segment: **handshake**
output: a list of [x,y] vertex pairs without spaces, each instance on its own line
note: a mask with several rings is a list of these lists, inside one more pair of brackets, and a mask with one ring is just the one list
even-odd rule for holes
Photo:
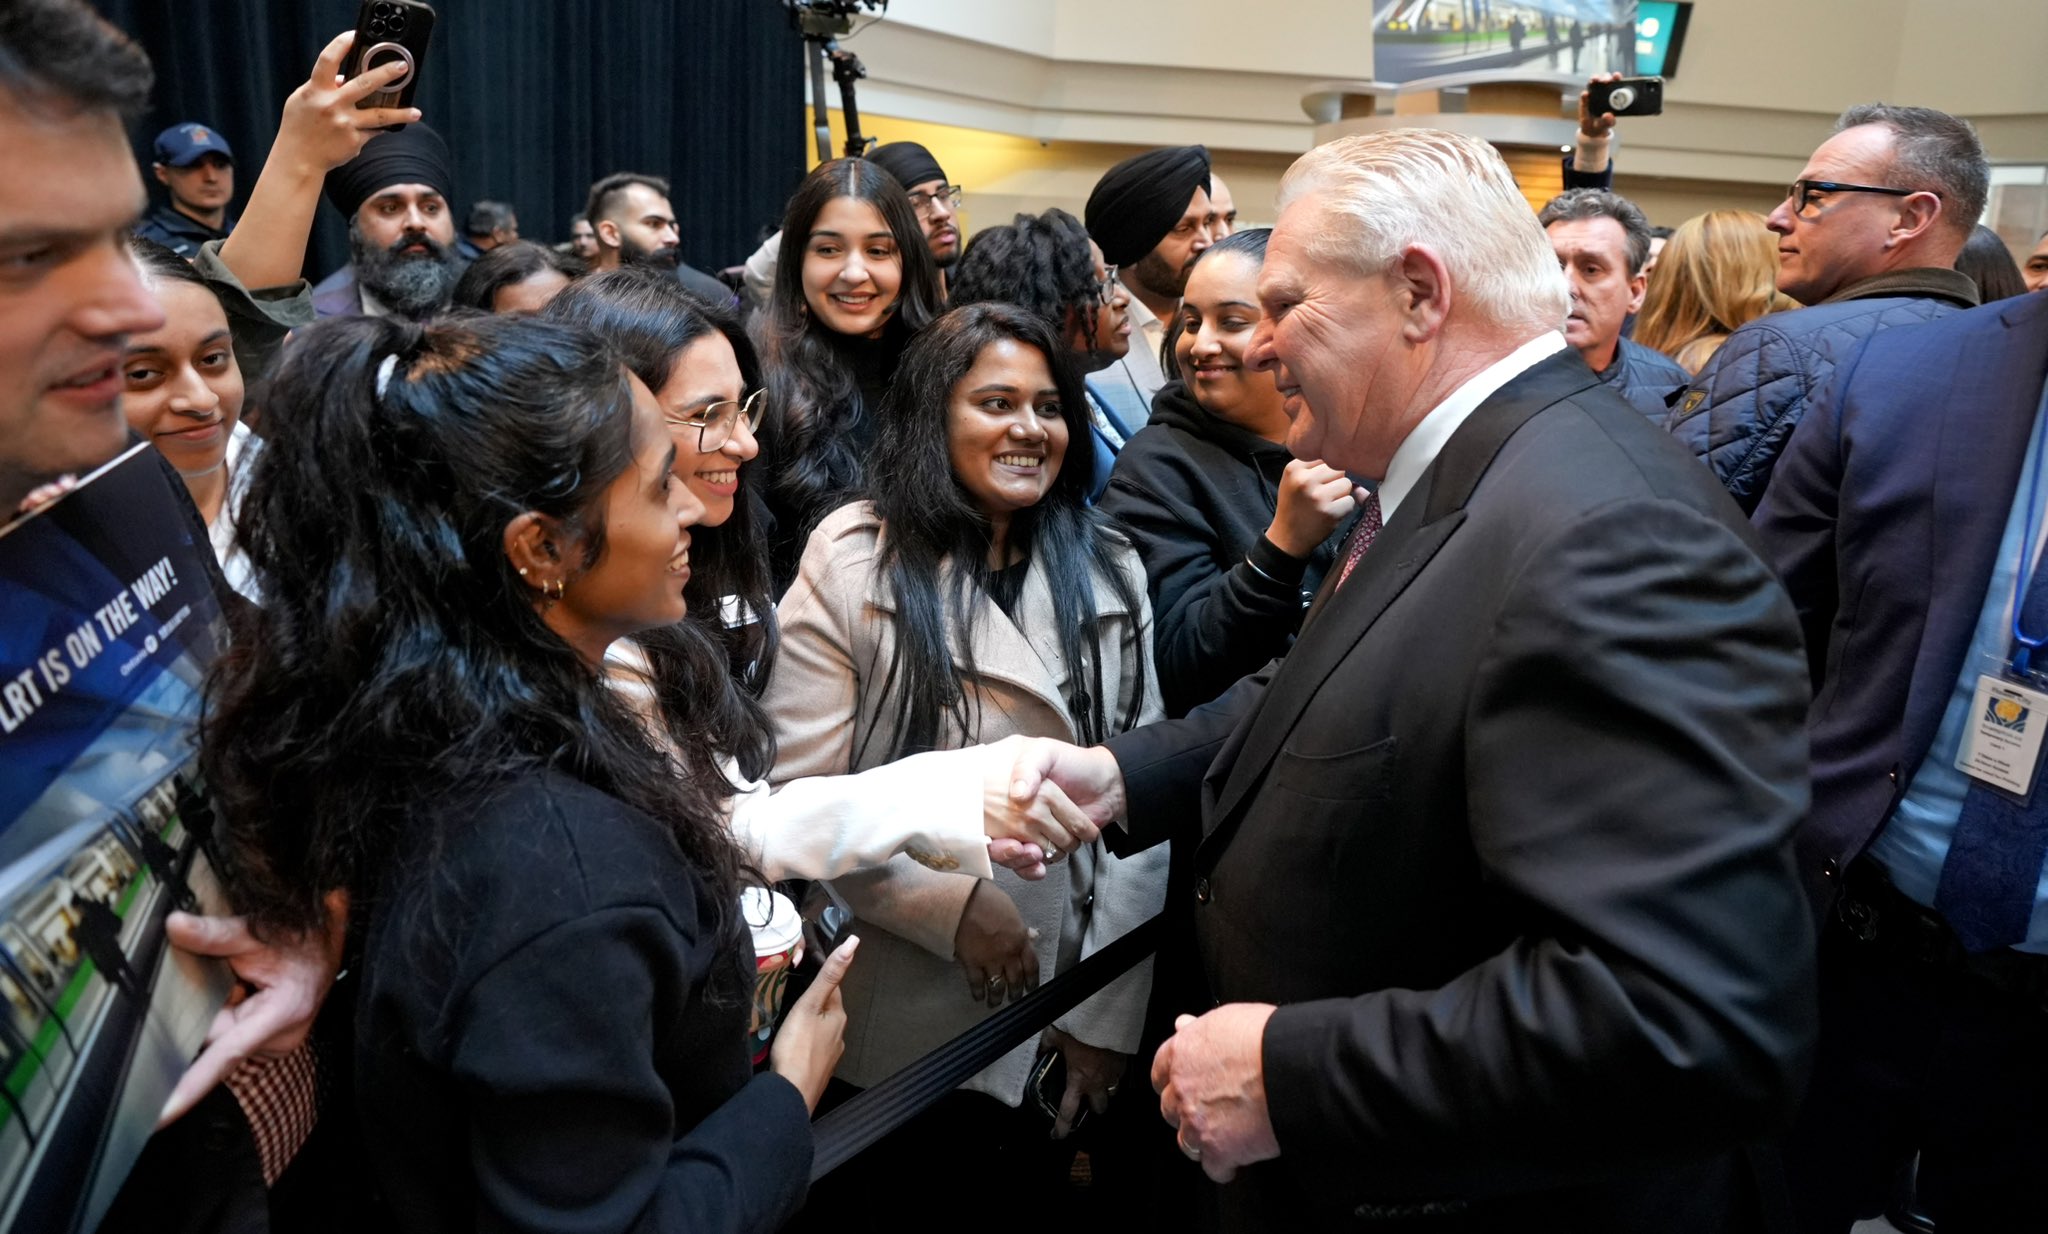
[[1124,811],[1123,777],[1113,757],[1102,747],[1083,748],[1050,739],[1015,736],[984,747],[984,831],[988,837],[990,861],[1029,879],[1043,878],[1049,865],[1100,836],[1102,827],[1121,817]]

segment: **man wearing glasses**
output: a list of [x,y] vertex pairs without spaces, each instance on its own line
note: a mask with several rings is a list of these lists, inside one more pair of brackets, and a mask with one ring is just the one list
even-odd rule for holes
[[1835,367],[1872,333],[1897,324],[1926,321],[1978,304],[1978,289],[1952,266],[1986,205],[1989,164],[1969,123],[1934,109],[1870,104],[1847,110],[1767,221],[1780,240],[1777,288],[1810,307],[1757,319],[1736,330],[1678,399],[1667,427],[1709,465],[1745,510],[1754,513],[1781,453],[1811,398],[1828,385]]
[[[919,143],[906,141],[879,145],[864,157],[889,173],[904,186],[920,223],[925,230],[928,246],[938,269],[941,294],[947,294],[947,270],[957,261],[963,248],[958,213],[964,190],[950,181],[930,151]],[[758,308],[767,304],[773,284],[782,233],[778,231],[766,239],[744,265],[744,282],[749,303]]]

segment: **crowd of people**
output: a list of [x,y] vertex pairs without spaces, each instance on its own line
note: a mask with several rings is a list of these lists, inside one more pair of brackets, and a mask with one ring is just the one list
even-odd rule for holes
[[[1079,217],[1057,207],[967,233],[939,153],[906,141],[817,165],[758,251],[718,274],[682,264],[667,180],[632,170],[599,178],[560,246],[522,238],[514,203],[458,200],[447,146],[416,108],[357,108],[398,66],[340,77],[351,35],[330,42],[293,93],[239,218],[234,151],[198,121],[155,138],[153,210],[124,132],[152,86],[146,57],[76,0],[23,0],[0,14],[0,134],[45,176],[0,185],[0,522],[31,516],[132,442],[152,444],[214,564],[234,639],[209,676],[198,758],[221,818],[211,855],[236,916],[172,915],[176,944],[228,960],[240,982],[105,1228],[826,1229],[883,1212],[914,1227],[1225,1228],[1826,1232],[1883,1212],[1952,1233],[2041,1227],[2032,1167],[2048,1156],[2048,807],[2034,792],[2039,740],[1999,764],[1986,690],[2048,704],[2028,654],[2048,637],[2040,457],[2048,414],[2048,237],[2022,268],[1984,227],[1989,165],[1969,123],[1925,106],[1851,106],[1769,216],[1722,208],[1660,230],[1613,188],[1613,116],[1582,113],[1562,192],[1535,214],[1490,146],[1446,131],[1398,129],[1316,147],[1285,175],[1267,227],[1248,228],[1201,145],[1146,151],[1105,170]],[[856,1098],[1157,917],[1162,945],[813,1185],[811,1119]],[[756,910],[802,919],[815,946],[802,992],[759,1014]],[[300,277],[322,199],[347,219],[350,262],[315,285]]]

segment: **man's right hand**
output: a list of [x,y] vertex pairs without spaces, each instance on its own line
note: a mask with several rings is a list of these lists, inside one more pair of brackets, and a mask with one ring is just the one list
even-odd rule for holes
[[1603,112],[1595,116],[1589,112],[1590,102],[1590,90],[1592,86],[1621,80],[1623,75],[1619,71],[1593,75],[1588,80],[1588,88],[1580,92],[1578,102],[1579,136],[1581,142],[1591,142],[1604,143],[1611,139],[1616,123],[1616,116],[1611,112]]
[[984,747],[984,829],[990,840],[990,860],[1028,879],[1044,878],[1047,864],[1100,837],[1098,825],[1073,803],[1056,783],[1044,780],[1036,793],[1021,799],[1013,797],[1009,790],[1018,747],[1028,739],[1014,736]]
[[1080,809],[1099,828],[1123,818],[1126,812],[1125,788],[1120,766],[1106,748],[1099,746],[1085,748],[1047,738],[1026,738],[1019,743],[1010,781],[1011,800],[1021,803],[1032,801],[1046,781],[1058,785],[1072,804]]
[[337,35],[322,51],[308,80],[300,84],[286,100],[271,157],[288,159],[291,171],[316,178],[350,161],[385,126],[419,121],[421,114],[417,108],[358,109],[356,103],[405,76],[405,63],[394,59],[345,81],[340,78],[340,67],[354,40],[353,30]]

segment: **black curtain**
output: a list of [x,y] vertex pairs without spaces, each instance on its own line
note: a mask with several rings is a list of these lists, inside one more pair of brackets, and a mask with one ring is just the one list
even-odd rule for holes
[[[686,261],[708,271],[738,263],[772,229],[805,167],[804,50],[780,0],[435,0],[438,19],[415,103],[454,153],[457,225],[470,202],[485,198],[509,201],[518,213],[522,237],[551,242],[564,239],[592,181],[615,170],[641,171],[670,178]],[[100,10],[144,46],[158,70],[153,109],[135,136],[146,179],[153,134],[174,123],[197,120],[219,129],[237,154],[237,212],[269,149],[284,98],[307,75],[320,48],[335,34],[354,27],[358,0],[96,0]],[[323,205],[309,252],[307,275],[316,278],[347,261],[344,221]]]

